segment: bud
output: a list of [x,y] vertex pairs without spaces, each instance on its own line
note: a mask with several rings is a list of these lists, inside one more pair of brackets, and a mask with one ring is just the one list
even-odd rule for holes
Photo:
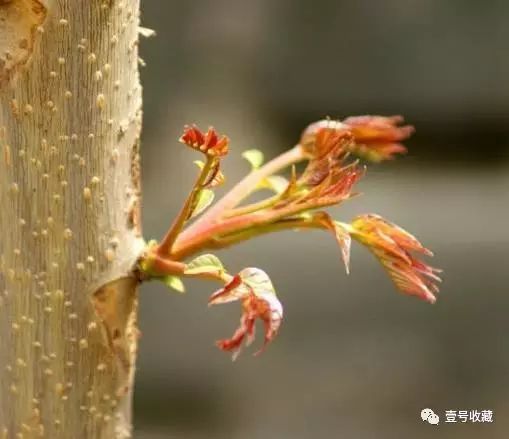
[[408,138],[415,131],[411,125],[397,126],[404,121],[401,116],[381,117],[383,116],[358,116],[345,119],[343,123],[353,135],[355,140],[352,146],[351,152],[370,161],[377,162],[393,159],[395,154],[402,153],[406,153],[407,149],[400,142]]
[[210,127],[206,133],[200,131],[197,126],[194,125],[190,126],[185,126],[184,132],[180,138],[179,141],[194,149],[202,152],[211,157],[224,157],[228,152],[229,140],[227,136],[219,136],[214,128]]
[[321,120],[310,125],[306,128],[301,137],[300,143],[309,157],[315,160],[320,160],[326,157],[336,159],[347,153],[347,146],[353,141],[353,137],[346,126],[342,123],[338,121],[326,120]]
[[332,152],[336,159],[340,156],[339,152],[343,153],[350,152],[364,159],[375,162],[393,159],[396,153],[406,153],[406,149],[400,142],[408,138],[414,131],[413,126],[397,126],[404,121],[401,116],[384,117],[380,116],[356,116],[347,118],[343,121],[321,120],[308,126],[302,135],[300,142],[305,151],[315,159],[323,157]]

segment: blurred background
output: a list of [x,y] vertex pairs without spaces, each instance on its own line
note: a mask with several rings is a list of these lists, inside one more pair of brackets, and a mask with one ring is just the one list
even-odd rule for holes
[[[143,172],[145,236],[159,239],[175,216],[195,177],[194,154],[176,142],[184,124],[212,125],[232,138],[232,152],[223,166],[230,185],[249,170],[239,153],[248,148],[261,148],[270,159],[295,143],[306,124],[326,116],[337,118],[360,114],[402,114],[418,131],[407,144],[411,152],[395,162],[370,166],[360,188],[366,194],[332,211],[335,217],[346,221],[359,213],[376,212],[410,230],[437,254],[431,263],[444,269],[442,293],[434,306],[400,295],[372,256],[356,244],[352,250],[352,274],[346,277],[333,236],[319,232],[280,234],[258,239],[218,255],[233,273],[249,265],[269,271],[285,309],[285,320],[277,339],[261,357],[253,358],[247,350],[236,363],[214,347],[214,340],[231,335],[239,320],[238,304],[207,309],[207,299],[216,284],[187,282],[188,295],[172,294],[157,282],[143,287],[140,323],[142,334],[135,400],[136,437],[143,439],[176,438],[190,439],[425,438],[506,438],[509,427],[509,351],[508,330],[509,236],[507,222],[509,209],[509,3],[505,1],[414,0],[352,1],[329,0],[175,1],[143,1],[143,25],[157,30],[158,37],[142,42],[144,98]],[[493,424],[444,424],[444,410],[493,410]],[[436,427],[421,422],[420,411],[427,406],[436,411],[442,422]]]

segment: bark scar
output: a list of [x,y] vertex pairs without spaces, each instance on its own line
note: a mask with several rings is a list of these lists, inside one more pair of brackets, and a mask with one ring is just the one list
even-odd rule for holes
[[43,24],[47,14],[47,9],[41,0],[0,0],[0,86],[10,83],[19,71],[27,64],[33,51],[37,33],[37,28]]
[[135,357],[139,332],[137,328],[137,292],[138,280],[132,277],[126,277],[108,283],[97,290],[92,296],[92,303],[97,316],[102,324],[103,334],[105,343],[116,360],[118,376],[117,396],[122,396],[126,394],[133,379]]

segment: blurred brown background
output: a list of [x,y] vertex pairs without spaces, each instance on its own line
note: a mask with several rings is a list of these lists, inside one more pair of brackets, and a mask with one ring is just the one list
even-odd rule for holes
[[[171,294],[157,282],[143,287],[141,305],[142,338],[136,392],[136,437],[143,439],[176,438],[192,439],[423,438],[506,438],[509,430],[508,252],[509,176],[509,4],[505,1],[414,0],[352,1],[261,0],[143,1],[143,24],[158,31],[158,37],[142,43],[145,122],[143,146],[144,222],[146,238],[160,238],[175,215],[195,176],[194,155],[176,142],[184,123],[211,124],[232,138],[232,152],[224,167],[230,184],[249,170],[239,156],[242,150],[261,147],[269,158],[293,144],[306,124],[324,116],[339,117],[364,113],[403,114],[418,130],[409,143],[410,154],[394,163],[370,167],[361,188],[365,195],[333,211],[335,216],[348,221],[356,213],[377,212],[405,227],[436,252],[433,264],[445,270],[441,296],[434,306],[398,294],[371,255],[358,246],[353,247],[352,274],[346,277],[333,237],[320,232],[280,234],[248,243],[219,255],[234,273],[246,266],[257,266],[269,272],[285,306],[285,320],[278,338],[262,357],[253,358],[246,351],[235,364],[212,345],[215,339],[231,335],[238,322],[239,305],[207,309],[207,296],[217,287],[211,283],[188,283],[188,295]],[[494,424],[444,424],[444,410],[493,409]],[[437,427],[422,423],[419,411],[429,406],[443,418]]]

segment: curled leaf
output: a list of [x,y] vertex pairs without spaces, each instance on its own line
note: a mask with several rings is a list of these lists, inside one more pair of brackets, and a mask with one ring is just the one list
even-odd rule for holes
[[264,156],[262,152],[260,150],[256,149],[249,149],[251,150],[247,150],[242,153],[242,157],[247,160],[250,164],[253,170],[257,169],[263,164],[264,160]]
[[209,305],[221,304],[240,300],[242,305],[242,314],[239,327],[231,338],[218,341],[217,346],[222,350],[232,352],[232,357],[234,361],[241,351],[242,343],[246,340],[246,345],[250,345],[254,339],[255,333],[255,322],[257,318],[263,321],[265,330],[264,345],[254,354],[257,355],[263,351],[267,344],[273,340],[279,329],[283,316],[283,308],[276,295],[272,282],[265,272],[256,268],[246,268],[236,275],[221,289],[215,292],[209,299]]
[[220,273],[224,272],[224,267],[218,257],[212,254],[205,254],[199,256],[190,262],[186,265],[185,274],[191,275],[205,273],[212,273],[210,272]]
[[370,214],[356,217],[351,225],[351,232],[353,237],[368,247],[379,260],[386,270],[398,289],[407,294],[416,296],[431,303],[436,301],[435,295],[439,290],[436,284],[440,279],[436,274],[441,271],[430,266],[413,256],[412,252],[420,253],[431,256],[431,252],[427,249],[413,236],[404,230],[377,215]]
[[276,294],[272,283],[268,275],[263,270],[256,268],[244,268],[239,274],[242,281],[247,287],[251,289],[254,294],[258,295],[264,293]]

